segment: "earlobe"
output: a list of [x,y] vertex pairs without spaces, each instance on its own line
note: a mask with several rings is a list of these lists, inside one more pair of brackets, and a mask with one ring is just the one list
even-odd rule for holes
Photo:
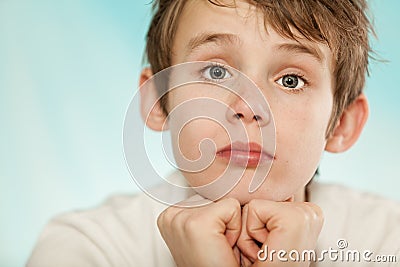
[[326,145],[325,150],[329,152],[336,153],[343,152],[350,148],[358,139],[360,135],[368,117],[368,102],[366,97],[364,94],[360,94],[344,111],[336,125],[332,133],[329,137]]
[[167,121],[167,117],[160,104],[158,92],[156,87],[151,78],[153,74],[150,68],[144,68],[141,73],[139,84],[140,88],[141,104],[140,102],[141,114],[142,118],[147,127],[155,131],[162,131],[168,129]]

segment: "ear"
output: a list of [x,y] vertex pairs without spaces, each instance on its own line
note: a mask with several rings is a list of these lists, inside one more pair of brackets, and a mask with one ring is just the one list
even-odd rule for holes
[[141,116],[147,127],[155,131],[162,131],[168,129],[167,121],[167,117],[160,105],[159,96],[156,88],[151,78],[153,74],[151,68],[144,68],[141,73],[140,78],[139,84],[140,88],[141,104]]
[[364,94],[360,94],[352,104],[351,104],[345,109],[332,133],[329,137],[325,149],[326,151],[336,153],[345,151],[351,147],[358,139],[361,133],[367,119],[369,111],[367,98]]

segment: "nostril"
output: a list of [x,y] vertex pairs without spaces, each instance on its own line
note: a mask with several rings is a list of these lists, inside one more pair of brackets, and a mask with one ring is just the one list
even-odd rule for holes
[[236,113],[235,115],[234,113],[234,117],[237,119],[240,119],[244,117],[244,115],[240,113]]
[[253,118],[257,121],[261,121],[262,119],[262,117],[258,115],[254,115],[254,117]]

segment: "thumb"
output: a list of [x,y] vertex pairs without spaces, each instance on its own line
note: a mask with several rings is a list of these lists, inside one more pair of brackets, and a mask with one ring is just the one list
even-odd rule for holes
[[224,199],[217,202],[213,205],[209,207],[214,209],[220,221],[224,223],[225,228],[223,233],[224,233],[227,240],[230,246],[233,247],[238,239],[240,234],[241,228],[241,209],[240,204],[237,200],[233,199]]
[[248,205],[245,205],[242,211],[242,226],[240,235],[237,244],[243,255],[244,256],[248,259],[249,259],[253,262],[255,262],[257,258],[257,254],[260,249],[257,245],[252,237],[250,237],[247,231],[247,223],[248,209]]

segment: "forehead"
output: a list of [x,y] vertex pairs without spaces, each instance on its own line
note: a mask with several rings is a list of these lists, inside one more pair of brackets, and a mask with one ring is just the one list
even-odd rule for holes
[[191,0],[186,3],[182,13],[178,21],[178,25],[173,44],[172,58],[178,61],[184,61],[185,56],[205,46],[211,48],[211,46],[238,47],[243,47],[247,44],[251,44],[252,49],[258,49],[265,50],[274,45],[283,51],[307,54],[321,61],[331,61],[331,52],[327,45],[320,43],[309,41],[293,29],[294,38],[290,38],[280,35],[269,25],[265,25],[264,14],[260,9],[246,1],[235,1],[235,7],[218,6],[205,0]]

